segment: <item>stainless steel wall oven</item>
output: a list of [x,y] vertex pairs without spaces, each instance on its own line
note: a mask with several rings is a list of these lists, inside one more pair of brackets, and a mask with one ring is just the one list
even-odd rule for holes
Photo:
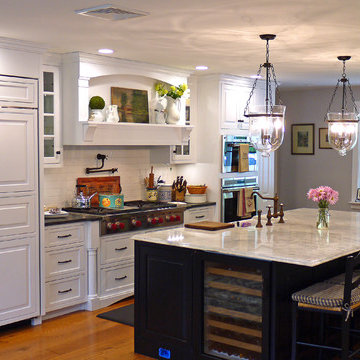
[[251,218],[256,215],[257,206],[256,205],[256,195],[254,196],[255,206],[255,210],[250,213],[242,214],[241,210],[239,210],[239,200],[240,192],[246,189],[259,190],[258,181],[258,175],[248,176],[232,178],[221,178],[221,222],[233,222]]
[[257,164],[257,156],[255,148],[251,145],[247,136],[233,135],[222,135],[222,173],[235,173],[239,172],[240,148],[240,144],[248,144],[249,146],[248,163],[249,161],[249,172],[257,172],[258,169]]

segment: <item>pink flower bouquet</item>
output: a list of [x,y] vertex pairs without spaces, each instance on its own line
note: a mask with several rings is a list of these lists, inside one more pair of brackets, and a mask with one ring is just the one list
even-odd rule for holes
[[339,197],[339,193],[328,186],[321,186],[319,187],[314,189],[310,189],[307,194],[307,198],[313,200],[313,201],[318,203],[319,208],[327,208],[330,206],[328,205],[333,205],[337,202]]

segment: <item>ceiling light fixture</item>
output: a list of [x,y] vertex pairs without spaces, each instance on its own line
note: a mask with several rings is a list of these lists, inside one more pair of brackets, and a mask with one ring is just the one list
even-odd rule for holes
[[[244,110],[244,115],[249,118],[249,140],[258,152],[259,152],[265,157],[269,157],[270,153],[278,149],[283,142],[284,134],[284,124],[285,106],[281,104],[281,100],[279,94],[278,85],[273,65],[269,61],[269,41],[275,39],[276,35],[270,34],[259,35],[262,40],[266,40],[266,62],[260,65],[259,69],[255,77],[255,80]],[[258,80],[261,76],[262,67],[266,69],[266,83],[264,105],[251,105],[250,102],[255,90]],[[272,80],[275,85],[275,91],[279,101],[279,105],[273,105],[273,94],[271,84]]]
[[98,52],[102,54],[113,54],[114,52],[114,50],[105,48],[101,49],[99,49]]
[[[350,83],[346,76],[345,68],[346,68],[345,62],[351,58],[351,56],[338,56],[337,59],[343,62],[343,70],[342,77],[338,80],[331,98],[326,117],[328,124],[328,135],[330,146],[334,149],[338,151],[341,156],[345,156],[347,151],[353,149],[357,141],[358,133],[358,117],[359,115]],[[339,86],[341,81],[342,85],[342,99],[341,112],[329,112]],[[347,90],[349,90],[354,108],[347,112]]]
[[208,66],[204,65],[198,65],[200,66],[196,66],[195,69],[198,70],[203,71],[208,70]]

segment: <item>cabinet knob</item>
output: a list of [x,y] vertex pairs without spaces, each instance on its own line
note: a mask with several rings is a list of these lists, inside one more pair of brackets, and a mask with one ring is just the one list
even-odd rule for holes
[[61,153],[62,152],[58,150],[57,152],[56,150],[56,155],[60,155]]

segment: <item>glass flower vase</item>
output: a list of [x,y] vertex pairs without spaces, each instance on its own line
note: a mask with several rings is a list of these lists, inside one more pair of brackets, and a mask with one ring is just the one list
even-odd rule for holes
[[329,210],[327,207],[323,208],[319,207],[321,208],[318,208],[318,213],[317,224],[316,222],[317,229],[328,229],[329,227],[329,223],[330,217]]

